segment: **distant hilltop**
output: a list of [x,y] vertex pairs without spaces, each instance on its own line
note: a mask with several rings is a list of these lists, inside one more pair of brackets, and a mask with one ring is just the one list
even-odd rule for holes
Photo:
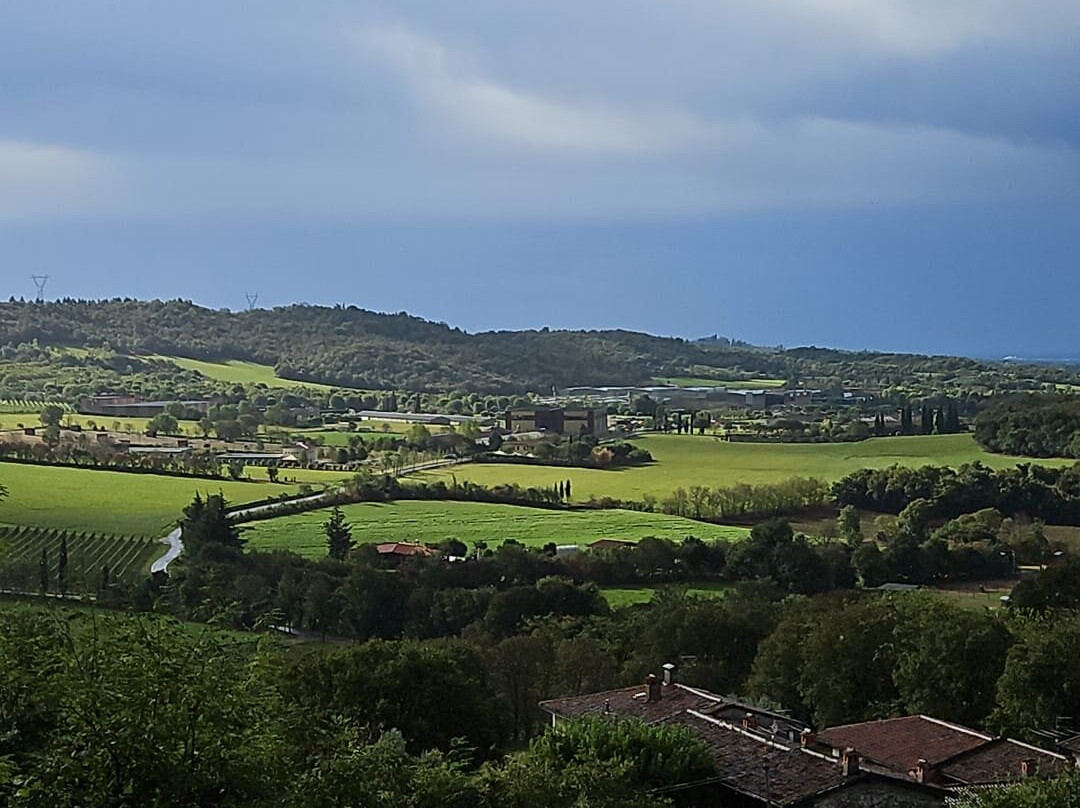
[[893,390],[904,398],[946,394],[975,395],[1037,389],[1058,384],[1080,384],[1075,371],[1049,365],[816,347],[758,347],[717,334],[697,341],[624,330],[511,330],[474,333],[400,312],[388,315],[351,306],[294,305],[237,312],[201,307],[188,300],[65,300],[38,303],[11,299],[0,303],[0,347],[6,360],[44,360],[38,348],[68,350],[64,363],[98,363],[105,367],[127,367],[118,357],[134,361],[175,358],[219,362],[233,360],[262,364],[279,379],[357,389],[500,394],[547,393],[553,388],[670,384],[682,387],[723,386],[739,389],[777,388],[839,390]]

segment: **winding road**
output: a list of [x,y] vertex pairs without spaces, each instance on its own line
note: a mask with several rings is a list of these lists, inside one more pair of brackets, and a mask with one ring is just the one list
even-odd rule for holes
[[[326,499],[339,490],[336,486],[312,495],[280,502],[272,502],[250,507],[233,510],[229,514],[234,522],[247,522],[271,515],[277,509]],[[151,564],[150,570],[151,574],[162,572],[168,574],[168,566],[182,554],[184,547],[181,528],[177,527],[159,541],[168,546],[167,550]],[[469,457],[424,462],[405,467],[400,470],[398,476],[404,476],[415,472],[469,462]]]

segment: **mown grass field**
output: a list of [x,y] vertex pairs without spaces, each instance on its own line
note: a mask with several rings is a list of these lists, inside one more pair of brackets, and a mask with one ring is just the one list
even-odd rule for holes
[[219,362],[212,362],[165,355],[156,355],[149,358],[169,361],[183,368],[197,372],[210,379],[227,382],[243,384],[264,384],[270,387],[305,387],[317,390],[327,390],[336,389],[329,385],[313,383],[308,383],[285,379],[276,376],[272,366],[237,360],[230,360]]
[[[343,510],[357,543],[396,541],[438,542],[453,537],[470,544],[481,540],[493,545],[511,538],[529,546],[538,547],[550,542],[558,544],[586,544],[600,538],[636,540],[650,535],[678,540],[691,535],[704,539],[740,539],[749,532],[743,528],[706,524],[668,515],[619,510],[597,511],[558,511],[497,504],[459,502],[402,501],[391,503],[364,503],[345,506]],[[244,533],[250,547],[263,550],[286,549],[311,557],[323,557],[327,551],[322,527],[330,512],[321,510],[252,523],[246,526]]]
[[[645,586],[628,586],[624,587],[600,587],[602,595],[611,607],[616,608],[650,601],[658,588]],[[733,585],[725,582],[709,582],[707,583],[693,583],[681,588],[691,595],[704,598],[716,598],[723,597],[726,591]]]
[[1069,465],[1071,460],[1033,460],[992,454],[981,449],[969,434],[878,438],[855,443],[807,444],[735,443],[708,436],[648,435],[632,439],[635,444],[650,451],[656,462],[650,465],[612,470],[579,469],[505,464],[468,464],[447,469],[419,473],[419,477],[467,480],[489,485],[512,482],[525,486],[549,486],[559,480],[571,479],[573,500],[581,501],[593,496],[638,500],[646,493],[663,498],[675,489],[701,485],[723,487],[744,483],[757,484],[778,482],[795,476],[814,477],[831,482],[861,468],[881,468],[896,464],[913,467],[928,465],[946,465],[955,467],[978,460],[995,469],[1013,466],[1018,462],[1037,462],[1049,465]]
[[[150,419],[144,418],[87,415],[67,412],[61,420],[61,425],[78,424],[87,430],[91,423],[110,430],[117,424],[119,431],[137,434],[144,432]],[[20,424],[26,427],[41,427],[40,410],[17,412],[0,412],[0,430],[9,430],[18,429]],[[180,423],[187,434],[199,434],[196,422],[184,421]]]
[[289,485],[211,480],[71,468],[0,463],[0,483],[8,489],[9,495],[0,505],[0,525],[30,525],[48,528],[160,538],[175,524],[184,506],[189,503],[196,493],[223,493],[230,503],[237,504],[258,500],[271,495],[296,492],[297,486]]

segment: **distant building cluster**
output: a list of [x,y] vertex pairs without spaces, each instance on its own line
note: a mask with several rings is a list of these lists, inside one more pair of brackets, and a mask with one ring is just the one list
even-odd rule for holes
[[509,409],[505,414],[503,426],[508,433],[539,433],[553,435],[577,437],[587,435],[602,438],[608,434],[608,428],[606,408],[586,408],[534,407]]

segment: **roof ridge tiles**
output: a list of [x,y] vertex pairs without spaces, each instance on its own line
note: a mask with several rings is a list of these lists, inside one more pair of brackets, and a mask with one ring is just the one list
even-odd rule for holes
[[[977,737],[989,742],[999,739],[1002,736],[996,736],[988,735],[972,728],[950,722],[923,714],[918,714],[915,716],[907,716],[908,718],[915,717],[967,734]],[[896,719],[885,719],[888,720],[898,720]]]

